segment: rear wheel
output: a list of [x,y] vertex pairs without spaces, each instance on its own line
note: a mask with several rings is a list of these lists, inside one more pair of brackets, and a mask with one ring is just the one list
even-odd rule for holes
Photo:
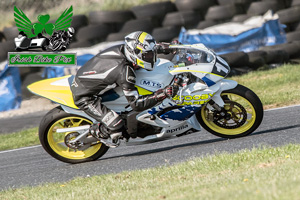
[[[64,162],[71,163],[78,163],[95,160],[99,158],[104,155],[108,151],[108,147],[103,144],[99,142],[91,143],[90,147],[89,147],[84,150],[79,150],[68,144],[68,142],[77,137],[79,134],[75,132],[58,133],[56,130],[60,128],[67,128],[93,124],[91,121],[83,117],[67,113],[62,110],[61,107],[56,107],[46,114],[42,120],[40,124],[39,131],[39,138],[41,143],[43,147],[50,155],[59,160]],[[92,137],[90,134],[88,137]]]
[[[217,136],[225,138],[236,138],[246,136],[250,134],[257,129],[261,122],[263,118],[263,108],[262,104],[260,100],[254,92],[247,88],[239,84],[236,88],[222,92],[221,96],[225,103],[223,112],[211,111],[205,106],[202,107],[201,111],[198,112],[196,116],[201,126],[209,132]],[[224,117],[223,113],[227,113]]]

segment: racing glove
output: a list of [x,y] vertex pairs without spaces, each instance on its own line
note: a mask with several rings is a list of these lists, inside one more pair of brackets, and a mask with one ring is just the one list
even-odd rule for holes
[[177,45],[175,44],[179,45],[177,44],[183,44],[177,40],[173,40],[171,43],[171,45]]
[[178,86],[174,85],[169,85],[164,88],[165,89],[160,89],[155,92],[155,96],[156,100],[161,101],[162,101],[166,98],[170,98],[174,97],[177,93],[179,89]]
[[167,54],[172,53],[172,51],[169,47],[170,44],[168,43],[161,42],[163,43],[157,43],[156,48],[157,46],[157,53],[159,54],[164,53],[162,54]]

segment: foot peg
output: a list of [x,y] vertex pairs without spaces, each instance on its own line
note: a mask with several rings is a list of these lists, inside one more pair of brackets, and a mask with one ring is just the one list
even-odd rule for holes
[[110,147],[114,148],[119,146],[120,142],[120,140],[119,140],[122,136],[122,132],[120,132],[110,133],[110,130],[109,130],[103,125],[99,123],[94,123],[90,128],[90,132],[94,137],[107,146]]
[[118,139],[115,144],[115,142],[112,142],[114,141],[110,138],[107,139],[97,138],[100,142],[107,146],[111,148],[115,148],[119,146],[120,144],[120,140]]

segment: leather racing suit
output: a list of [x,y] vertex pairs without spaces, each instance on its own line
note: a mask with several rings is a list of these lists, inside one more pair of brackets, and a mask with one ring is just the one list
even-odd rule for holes
[[136,111],[141,111],[152,107],[162,100],[159,93],[154,93],[150,95],[140,96],[135,86],[136,76],[131,63],[128,62],[123,52],[124,45],[118,45],[109,48],[99,53],[95,56],[79,69],[71,86],[75,105],[87,114],[95,119],[99,122],[101,122],[112,132],[118,132],[123,127],[124,123],[120,116],[115,111],[111,110],[101,103],[101,95],[107,91],[116,87],[121,87],[132,109]]

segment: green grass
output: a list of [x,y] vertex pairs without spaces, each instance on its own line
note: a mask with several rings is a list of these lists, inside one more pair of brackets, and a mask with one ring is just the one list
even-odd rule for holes
[[12,149],[29,146],[40,144],[39,142],[38,135],[38,128],[32,128],[30,129],[29,129],[18,132],[6,134],[0,134],[0,151],[5,150]]
[[68,182],[49,184],[36,187],[28,187],[17,189],[12,189],[0,192],[0,199],[87,199],[146,199],[215,199],[237,199],[250,200],[259,199],[263,200],[274,199],[286,200],[299,199],[300,193],[300,145],[288,145],[283,147],[273,148],[257,148],[250,150],[244,150],[234,154],[223,153],[212,156],[208,156],[191,160],[187,162],[171,166],[157,167],[157,168],[133,171],[92,177],[81,177]]
[[300,104],[300,65],[284,65],[275,69],[262,71],[255,71],[242,76],[238,76],[231,79],[238,81],[238,83],[246,86],[253,90],[260,98],[263,103],[264,108],[272,108],[279,107],[296,104]]

